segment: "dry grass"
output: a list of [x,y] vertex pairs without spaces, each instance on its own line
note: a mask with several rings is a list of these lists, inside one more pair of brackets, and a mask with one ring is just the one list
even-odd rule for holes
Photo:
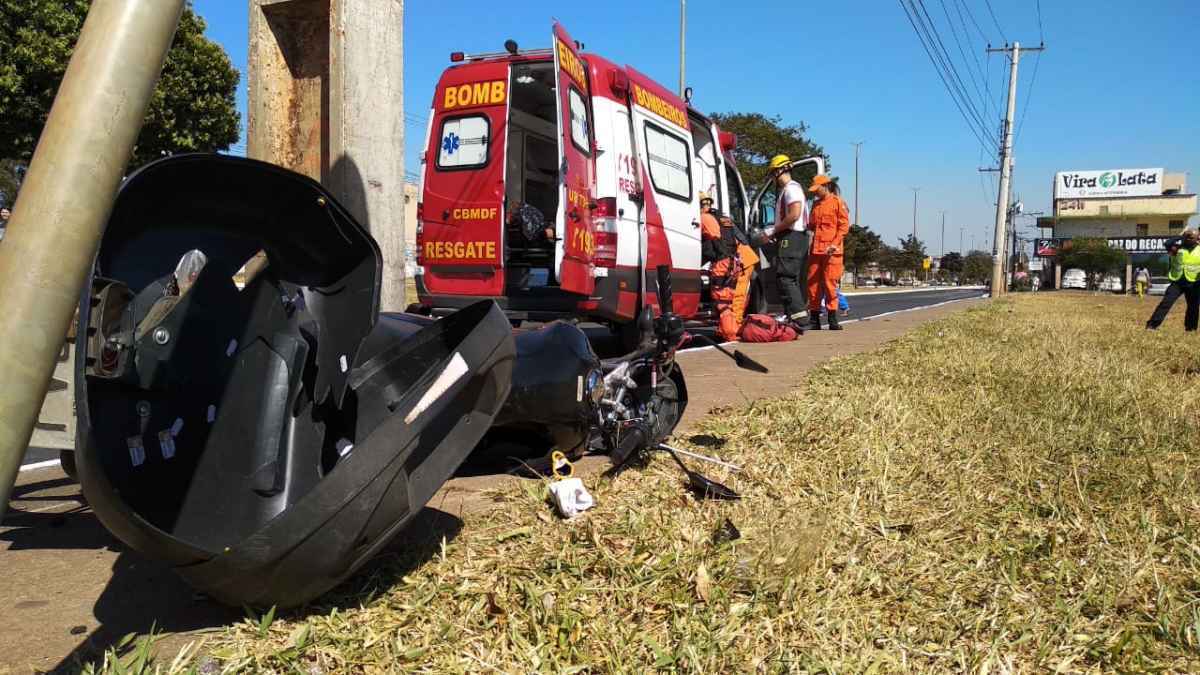
[[[203,647],[202,670],[302,672],[587,672],[667,670],[690,672],[1196,671],[1200,666],[1200,567],[1196,402],[1200,392],[1200,344],[1176,325],[1154,334],[1139,328],[1151,305],[1118,298],[1046,294],[993,303],[926,326],[874,353],[834,361],[813,372],[804,388],[785,398],[713,415],[701,431],[727,440],[719,454],[748,468],[742,475],[713,474],[744,494],[741,503],[698,503],[684,494],[676,471],[662,457],[613,481],[592,480],[598,507],[575,523],[549,518],[539,484],[497,495],[496,511],[468,518],[460,537],[443,544],[427,562],[390,558],[306,612],[235,626]],[[733,543],[713,543],[712,534],[728,517],[743,534]]]

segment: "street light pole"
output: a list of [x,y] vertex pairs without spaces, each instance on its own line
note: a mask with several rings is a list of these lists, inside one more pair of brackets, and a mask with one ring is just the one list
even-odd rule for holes
[[859,165],[860,149],[864,142],[856,142],[851,143],[855,148],[855,187],[853,224],[860,225],[859,212]]
[[912,190],[914,194],[913,211],[913,239],[915,244],[917,237],[917,197],[920,187],[913,187]]
[[940,252],[940,256],[944,257],[945,253],[944,247],[945,229],[945,219],[946,211],[942,209],[941,214],[941,233]]
[[686,83],[685,76],[685,49],[686,27],[686,0],[680,0],[680,36],[679,47],[680,51],[679,66],[679,97],[685,98]]
[[964,227],[960,226],[960,241],[959,252],[960,256],[965,256],[963,249],[963,239]]
[[93,0],[68,66],[35,151],[0,252],[0,393],[0,518],[4,510],[48,388],[49,381],[86,279],[183,10],[184,0]]

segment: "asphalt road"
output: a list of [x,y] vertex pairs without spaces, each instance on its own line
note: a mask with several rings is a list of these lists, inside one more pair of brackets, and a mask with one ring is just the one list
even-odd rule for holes
[[[848,296],[850,314],[843,322],[866,319],[890,313],[926,307],[952,301],[978,297],[984,294],[984,290],[972,289],[941,288],[924,291],[902,292],[882,292]],[[59,459],[59,450],[32,447],[27,450],[23,463],[24,466]],[[597,342],[603,341],[608,332],[606,328],[598,327],[588,330],[589,335]]]

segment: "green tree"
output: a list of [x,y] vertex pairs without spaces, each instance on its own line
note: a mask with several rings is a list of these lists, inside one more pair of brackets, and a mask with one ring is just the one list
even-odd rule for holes
[[992,256],[982,251],[974,250],[968,253],[963,260],[963,269],[960,277],[963,283],[974,284],[982,284],[990,280],[992,272]]
[[[167,153],[225,150],[239,138],[240,121],[235,102],[235,92],[240,76],[221,46],[204,37],[205,22],[188,7],[184,11],[131,162],[136,166]],[[26,162],[31,156],[72,53],[89,6],[88,0],[0,0],[0,156]]]
[[880,252],[884,244],[880,236],[866,226],[852,225],[844,241],[844,257],[853,270],[856,284],[860,269],[874,262],[878,262]]
[[911,234],[899,240],[900,244],[897,262],[899,270],[910,272],[915,276],[919,276],[923,268],[923,261],[927,256],[924,243]]
[[23,181],[26,165],[15,160],[0,159],[0,206],[11,207]]
[[939,269],[951,275],[957,276],[962,273],[964,262],[963,256],[957,252],[950,252],[943,255],[940,262]]
[[[712,118],[721,129],[737,135],[737,145],[734,154],[739,172],[748,189],[753,193],[765,180],[768,174],[768,163],[773,156],[784,153],[794,160],[820,155],[826,159],[826,172],[832,167],[822,147],[811,142],[806,135],[807,127],[803,122],[789,126],[783,125],[781,116],[767,117],[760,113],[734,113],[712,114]],[[806,187],[814,175],[810,168],[793,177]]]
[[1088,275],[1089,287],[1096,288],[1103,276],[1123,267],[1128,256],[1121,250],[1110,247],[1107,239],[1083,237],[1065,241],[1058,251],[1057,262],[1064,268],[1080,268]]

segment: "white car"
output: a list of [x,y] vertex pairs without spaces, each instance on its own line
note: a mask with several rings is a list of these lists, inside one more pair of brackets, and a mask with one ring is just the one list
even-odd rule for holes
[[1170,283],[1170,278],[1163,276],[1152,276],[1147,292],[1150,295],[1164,295],[1166,290]]
[[1099,290],[1114,292],[1119,292],[1123,291],[1123,282],[1121,278],[1115,275],[1109,275],[1104,277],[1099,286]]
[[1061,289],[1073,289],[1086,290],[1087,286],[1087,280],[1086,275],[1083,270],[1075,268],[1066,270],[1062,275],[1061,280]]

